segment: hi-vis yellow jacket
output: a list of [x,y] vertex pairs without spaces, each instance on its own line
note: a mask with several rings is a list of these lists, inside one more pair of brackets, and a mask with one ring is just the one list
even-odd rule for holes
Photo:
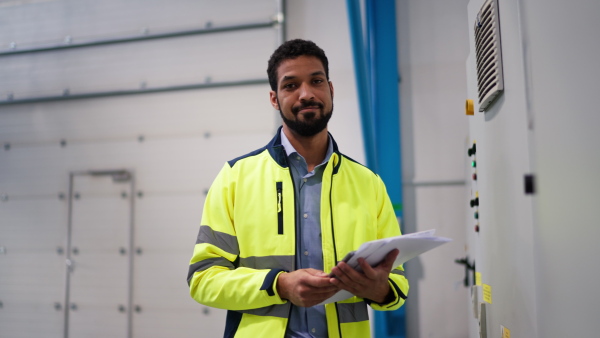
[[[212,185],[206,198],[199,234],[190,265],[188,280],[191,297],[205,305],[228,310],[225,337],[284,337],[292,303],[280,298],[274,284],[280,272],[295,270],[296,238],[296,218],[294,186],[285,150],[281,144],[280,131],[276,135],[267,146],[226,163]],[[321,224],[324,271],[329,272],[349,251],[356,250],[363,242],[400,235],[399,226],[382,180],[368,169],[340,153],[334,141],[334,151],[324,171],[322,182],[321,205]],[[329,338],[370,337],[367,303],[375,310],[395,310],[403,304],[409,288],[401,266],[391,271],[389,281],[396,298],[390,304],[375,304],[358,297],[325,305]]]

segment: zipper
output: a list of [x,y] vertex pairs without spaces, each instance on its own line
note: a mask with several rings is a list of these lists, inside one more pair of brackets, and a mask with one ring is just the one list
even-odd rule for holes
[[278,234],[281,235],[284,233],[283,218],[283,205],[282,188],[283,182],[276,182],[277,198],[277,206],[278,228]]
[[[330,206],[330,216],[332,236],[333,244],[334,258],[334,262],[336,263],[338,262],[337,257],[337,251],[335,239],[334,223],[333,212],[332,198],[333,182],[333,174],[334,170],[332,169],[330,184],[329,202]],[[342,336],[341,326],[338,307],[338,303],[336,302],[334,303],[336,312],[337,322],[339,337],[341,338]],[[334,166],[335,168],[335,162],[334,164],[333,162]]]

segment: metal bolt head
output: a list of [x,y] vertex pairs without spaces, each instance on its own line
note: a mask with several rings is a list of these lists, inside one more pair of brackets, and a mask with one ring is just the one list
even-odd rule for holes
[[4,148],[6,151],[10,150],[11,146],[11,144],[7,142],[7,143],[4,144]]
[[128,195],[127,192],[123,191],[121,194],[122,199],[123,198],[127,198]]
[[14,95],[13,93],[9,93],[7,96],[7,100],[10,101],[12,101],[14,99]]
[[123,247],[122,246],[119,250],[119,252],[121,255],[125,255],[127,252],[127,250]]
[[79,253],[79,251],[77,247],[75,247],[72,249],[72,253],[75,255],[78,255]]
[[122,313],[123,313],[127,310],[126,309],[124,305],[119,305],[118,307],[118,311]]
[[9,198],[8,194],[4,194],[0,195],[0,200],[4,202],[6,202],[10,199]]
[[66,194],[62,192],[61,191],[58,195],[59,200],[65,200],[66,198]]
[[137,305],[134,307],[134,311],[138,313],[140,313],[142,309],[141,308],[139,305]]
[[142,249],[138,247],[136,250],[136,253],[139,255],[143,254],[142,253]]
[[72,40],[72,37],[70,36],[66,36],[64,39],[64,43],[67,44],[71,44]]
[[144,142],[145,140],[145,136],[143,135],[139,135],[138,138],[138,142]]
[[73,302],[70,306],[70,309],[74,311],[76,311],[78,308],[76,304],[74,303]]
[[137,193],[137,197],[140,198],[141,198],[145,195],[144,194],[142,191],[138,191]]
[[203,310],[203,314],[205,315],[209,315],[210,313],[210,309],[208,307],[204,307]]
[[58,248],[57,246],[57,251],[56,249],[58,255],[63,255],[64,253],[64,248],[59,246]]
[[16,49],[17,45],[16,42],[11,42],[9,46],[11,50],[12,48],[13,50]]
[[70,90],[67,88],[66,87],[63,91],[63,96],[67,96],[70,95]]
[[55,302],[54,304],[54,308],[57,312],[58,311],[62,310],[62,304],[58,302]]
[[66,147],[67,143],[68,142],[64,139],[61,139],[60,142],[60,146],[62,147]]
[[75,194],[74,192],[74,199],[78,199],[76,200],[80,199],[81,196],[80,195],[77,191]]
[[206,21],[205,28],[209,29],[212,28],[213,24],[211,21],[208,21],[207,23]]

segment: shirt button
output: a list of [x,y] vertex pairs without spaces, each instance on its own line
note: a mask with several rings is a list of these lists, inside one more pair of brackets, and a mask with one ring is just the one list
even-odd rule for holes
[[314,329],[313,327],[311,330],[312,333],[315,333],[316,331],[315,327]]
[[298,155],[296,158],[299,162],[300,158]]
[[305,178],[304,177],[303,182],[307,182],[307,178]]
[[308,256],[309,252],[308,251],[304,251],[304,255],[307,256]]
[[308,214],[306,213],[302,216],[306,219],[308,216]]

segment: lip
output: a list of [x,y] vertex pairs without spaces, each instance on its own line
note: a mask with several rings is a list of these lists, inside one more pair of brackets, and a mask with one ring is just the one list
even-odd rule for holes
[[300,109],[300,112],[307,111],[312,111],[320,109],[318,106],[310,106],[308,107],[302,107],[304,108]]

